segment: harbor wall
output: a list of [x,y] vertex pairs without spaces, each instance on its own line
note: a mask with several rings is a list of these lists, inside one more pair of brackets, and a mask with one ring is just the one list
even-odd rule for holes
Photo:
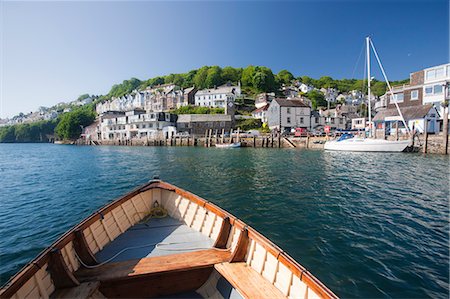
[[[236,142],[237,138],[233,137],[231,141],[229,137],[223,138],[219,136],[211,135],[212,136],[184,137],[178,137],[155,139],[145,140],[147,139],[135,139],[122,141],[120,140],[86,141],[78,140],[77,145],[105,145],[128,146],[190,146],[213,147],[217,144]],[[241,147],[267,148],[286,148],[309,149],[322,149],[328,137],[319,137],[315,136],[307,137],[286,137],[271,135],[255,137],[240,137]],[[442,133],[438,134],[418,135],[414,138],[414,147],[408,150],[410,151],[434,154],[446,154],[445,138]],[[396,136],[385,136],[389,140],[396,140]],[[406,137],[399,136],[399,139],[405,139]],[[447,155],[448,153],[448,137],[447,139]]]

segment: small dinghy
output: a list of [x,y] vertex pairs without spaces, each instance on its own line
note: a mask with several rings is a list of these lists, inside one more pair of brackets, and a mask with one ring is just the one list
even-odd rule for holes
[[215,146],[218,148],[237,148],[241,147],[241,143],[239,142],[233,142],[235,143],[223,144],[216,144]]
[[232,298],[338,298],[308,271],[285,252],[245,223],[210,202],[170,184],[157,180],[153,180],[100,209],[67,232],[7,282],[0,292],[1,298]]

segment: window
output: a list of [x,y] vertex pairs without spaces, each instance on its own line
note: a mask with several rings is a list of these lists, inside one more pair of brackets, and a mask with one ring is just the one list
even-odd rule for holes
[[446,68],[446,77],[450,77],[450,65],[447,65]]
[[438,68],[434,71],[436,72],[435,74],[436,78],[441,78],[445,76],[445,71],[444,67],[439,67],[441,68]]
[[315,117],[315,123],[318,123],[319,121],[319,117]]
[[335,124],[335,118],[331,118],[331,124]]
[[291,123],[291,118],[289,117],[287,117],[287,123]]
[[344,119],[340,118],[339,123],[342,124],[343,124],[343,120]]
[[436,76],[435,70],[428,70],[426,73],[426,80],[431,80],[435,78]]
[[425,96],[429,96],[433,94],[433,87],[431,86],[426,86],[425,89]]
[[411,93],[411,100],[417,100],[418,98],[418,90],[412,90]]
[[304,122],[304,118],[302,116],[300,119],[300,123],[303,124]]
[[292,113],[290,112],[290,108],[287,108],[287,114],[288,114]]
[[397,93],[399,94],[394,94],[392,99],[391,102],[391,103],[395,103],[395,102],[399,103],[403,102],[404,96],[404,94],[402,93]]
[[443,86],[441,85],[434,85],[434,92],[435,96],[437,94],[441,94],[443,91]]

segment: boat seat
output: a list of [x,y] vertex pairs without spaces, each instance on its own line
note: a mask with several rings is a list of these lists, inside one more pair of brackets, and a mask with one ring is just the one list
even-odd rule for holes
[[75,276],[80,282],[95,281],[105,282],[106,281],[117,281],[139,277],[173,272],[187,269],[192,270],[211,267],[212,268],[215,264],[224,262],[229,260],[231,256],[231,252],[227,250],[208,249],[191,252],[175,254],[163,256],[144,258],[104,264],[96,268],[91,269],[81,268],[75,272]]
[[214,265],[215,269],[241,294],[246,298],[268,298],[266,299],[287,298],[277,288],[244,262],[232,263],[225,262]]
[[97,281],[92,281],[94,282],[90,282],[82,283],[78,286],[70,288],[64,288],[55,290],[50,297],[55,299],[58,298],[88,298],[93,297],[94,294],[96,299],[97,298],[102,298],[97,295],[97,294],[101,294],[98,290],[100,283]]

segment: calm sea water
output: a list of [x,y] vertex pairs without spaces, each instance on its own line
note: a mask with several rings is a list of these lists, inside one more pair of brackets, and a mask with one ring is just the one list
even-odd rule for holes
[[131,147],[83,147],[43,144],[0,144],[0,275],[2,284],[61,234],[104,204],[157,175],[165,180],[214,202],[246,222],[268,237],[302,264],[341,297],[449,298],[449,158],[442,156],[424,156],[417,154],[368,154],[279,149],[241,149],[229,150],[197,148]]

